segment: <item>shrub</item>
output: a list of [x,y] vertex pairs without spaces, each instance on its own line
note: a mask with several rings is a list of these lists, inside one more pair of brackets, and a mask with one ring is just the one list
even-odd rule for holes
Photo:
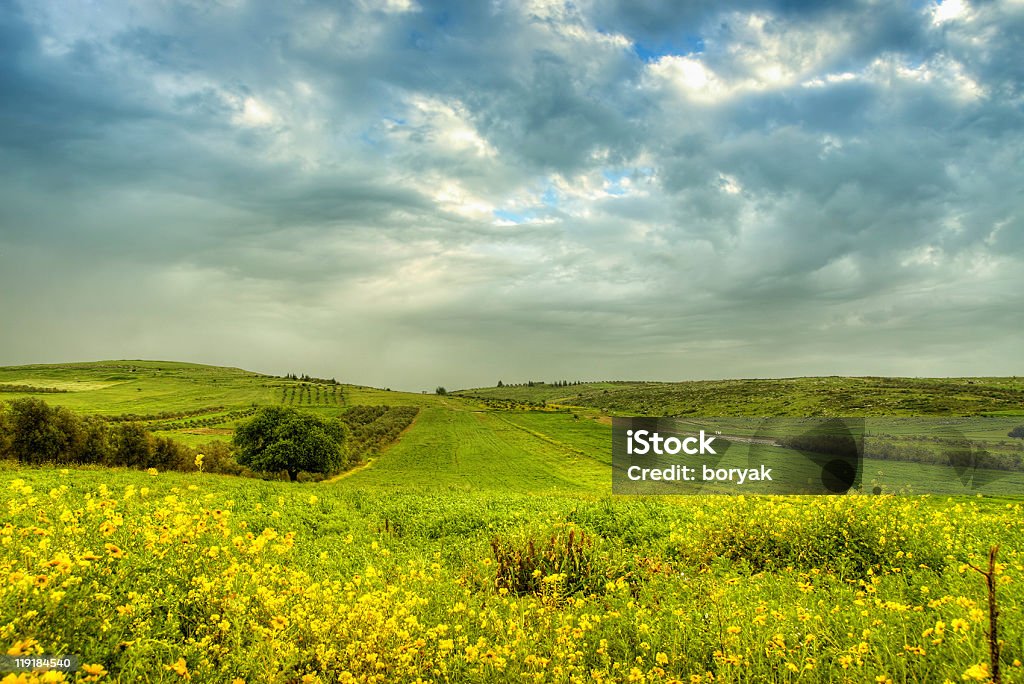
[[540,541],[530,536],[513,540],[493,538],[490,544],[496,566],[495,586],[518,595],[550,593],[554,592],[568,594],[582,593],[589,594],[602,592],[608,578],[597,563],[592,539],[580,530],[570,528],[567,535],[562,531],[552,533]]
[[145,468],[152,460],[152,443],[149,434],[141,424],[133,422],[126,422],[118,425],[113,434],[113,451],[108,458],[108,465],[126,466],[136,468]]

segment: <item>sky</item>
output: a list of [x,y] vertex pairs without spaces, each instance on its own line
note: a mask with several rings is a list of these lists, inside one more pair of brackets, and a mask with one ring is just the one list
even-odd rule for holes
[[606,0],[440,3],[413,0],[277,3],[240,0],[130,3],[77,0],[0,1],[0,365],[129,358],[196,361],[278,374],[294,372],[395,389],[461,388],[532,380],[691,379],[820,375],[1024,375],[1024,1],[926,2],[771,0],[667,2]]

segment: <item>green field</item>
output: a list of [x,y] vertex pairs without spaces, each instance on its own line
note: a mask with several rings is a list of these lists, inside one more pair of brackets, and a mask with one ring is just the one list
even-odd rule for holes
[[[931,413],[910,405],[928,399],[942,415],[974,402],[964,414],[1020,412],[1018,379],[896,381],[833,378],[751,382],[746,406],[739,381],[724,382],[716,399],[712,383],[603,385],[471,391],[474,397],[425,395],[295,381],[231,369],[158,362],[111,362],[0,369],[0,384],[68,390],[34,395],[80,412],[108,416],[133,414],[178,440],[227,438],[242,414],[256,406],[285,403],[331,417],[356,404],[414,405],[421,409],[413,425],[371,462],[328,482],[288,483],[197,473],[150,473],[120,469],[0,466],[0,647],[12,653],[76,654],[91,668],[76,675],[79,681],[245,682],[362,681],[909,682],[984,681],[988,678],[987,599],[982,578],[965,564],[982,565],[991,544],[1000,544],[998,585],[1003,681],[1024,681],[1024,505],[1019,497],[860,496],[824,497],[632,497],[611,495],[609,415],[644,406],[661,416],[665,397],[677,414],[771,415],[769,410],[854,413]],[[897,436],[914,432],[907,423],[889,428]],[[997,439],[995,427],[971,437]],[[4,391],[0,401],[25,395]]]

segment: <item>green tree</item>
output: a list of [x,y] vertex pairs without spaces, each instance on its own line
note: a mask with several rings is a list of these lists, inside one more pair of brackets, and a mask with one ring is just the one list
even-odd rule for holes
[[113,434],[113,448],[110,455],[111,461],[109,465],[125,466],[135,468],[143,468],[150,467],[153,459],[153,441],[151,436],[139,422],[126,422],[118,425]]
[[440,395],[445,395],[448,393],[447,392],[446,388],[442,386],[438,386],[435,391],[435,394]]
[[1013,428],[1007,435],[1012,438],[1024,439],[1024,425]]
[[31,463],[60,462],[70,460],[72,454],[79,450],[83,437],[79,421],[75,415],[63,407],[51,407],[41,400],[34,398],[24,398],[11,402],[9,419],[11,430],[9,450],[12,456],[22,462]]
[[332,473],[340,470],[346,465],[348,429],[338,420],[326,420],[285,407],[275,406],[261,409],[251,421],[240,426],[235,432],[234,443],[238,449],[237,462],[256,471],[269,472],[287,471],[290,479],[295,482],[300,471],[323,473]]

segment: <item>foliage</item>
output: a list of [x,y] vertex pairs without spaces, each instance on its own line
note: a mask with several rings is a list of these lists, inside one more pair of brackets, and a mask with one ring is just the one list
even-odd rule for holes
[[[145,469],[151,468],[193,471],[196,451],[170,439],[154,436],[139,423],[131,422],[110,423],[94,416],[80,416],[65,408],[50,406],[37,398],[22,398],[0,407],[0,457],[36,465],[47,463],[70,464],[97,464]],[[215,457],[208,462],[207,471],[240,474],[240,467],[225,455],[226,446],[206,445]]]
[[342,470],[347,462],[347,447],[348,428],[340,421],[323,419],[286,407],[265,407],[256,413],[253,419],[237,428],[234,435],[234,443],[238,449],[237,459],[240,464],[261,472],[287,471],[290,479],[296,480],[299,472],[333,473]]
[[1018,426],[1012,429],[1008,434],[1009,437],[1014,438],[1020,439],[1024,439],[1024,425]]

